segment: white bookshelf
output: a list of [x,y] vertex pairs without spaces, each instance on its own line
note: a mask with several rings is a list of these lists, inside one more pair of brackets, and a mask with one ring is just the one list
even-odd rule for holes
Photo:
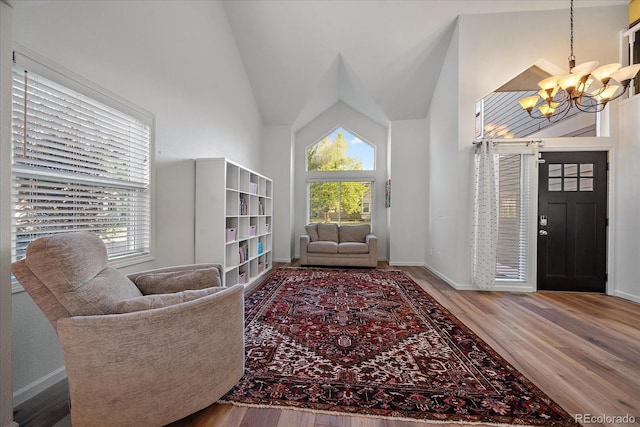
[[[224,158],[196,158],[195,263],[221,263],[224,267],[223,286],[231,286],[237,283],[248,285],[264,274],[272,268],[272,211],[273,207],[272,194],[272,181],[266,177]],[[230,230],[235,230],[235,236]]]

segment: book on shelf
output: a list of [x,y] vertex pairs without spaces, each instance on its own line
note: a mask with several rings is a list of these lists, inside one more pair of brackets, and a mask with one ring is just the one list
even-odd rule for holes
[[240,198],[239,207],[240,215],[247,215],[248,213],[248,206],[246,200],[242,198]]
[[264,215],[264,207],[262,201],[259,201],[258,206],[258,215]]
[[249,257],[249,249],[247,245],[244,244],[239,246],[239,255],[240,261],[239,263],[241,264],[247,261]]

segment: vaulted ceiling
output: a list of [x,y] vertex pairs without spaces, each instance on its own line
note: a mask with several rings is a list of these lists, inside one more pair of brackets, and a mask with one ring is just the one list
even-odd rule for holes
[[[291,125],[297,130],[339,100],[384,125],[391,120],[424,118],[426,114],[454,30],[457,16],[463,14],[499,13],[557,9],[569,15],[569,0],[428,0],[328,1],[295,0],[240,1],[228,0],[224,5],[265,125]],[[575,8],[627,4],[629,0],[575,0]]]

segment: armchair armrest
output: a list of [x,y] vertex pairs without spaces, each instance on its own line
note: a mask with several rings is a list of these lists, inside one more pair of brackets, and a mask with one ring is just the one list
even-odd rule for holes
[[239,380],[244,370],[244,308],[243,285],[236,285],[211,295],[180,304],[145,311],[123,314],[67,317],[58,321],[58,333],[63,350],[65,366],[68,374],[71,403],[71,414],[74,424],[90,425],[99,420],[107,420],[114,425],[126,426],[143,425],[163,425],[169,420],[177,420],[204,408],[217,400]]
[[207,263],[160,268],[131,274],[127,276],[140,290],[144,295],[172,293],[188,290],[194,290],[221,286],[221,281],[222,265]]

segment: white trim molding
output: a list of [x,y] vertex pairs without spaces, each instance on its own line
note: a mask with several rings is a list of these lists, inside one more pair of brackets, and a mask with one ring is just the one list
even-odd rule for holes
[[14,407],[17,406],[34,397],[38,394],[42,392],[56,384],[67,377],[66,370],[64,366],[59,367],[59,368],[14,392],[13,395],[13,399]]

